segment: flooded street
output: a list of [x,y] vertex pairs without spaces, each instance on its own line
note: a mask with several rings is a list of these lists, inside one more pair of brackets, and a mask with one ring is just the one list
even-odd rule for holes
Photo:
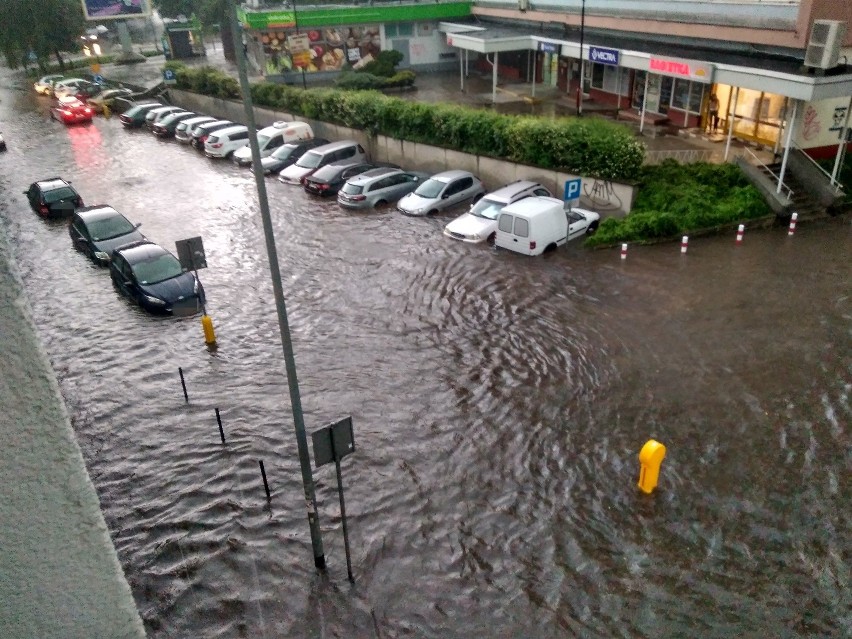
[[[741,247],[730,237],[693,239],[685,256],[677,243],[631,248],[625,261],[616,250],[588,251],[577,241],[541,259],[451,241],[440,232],[458,211],[426,219],[404,217],[392,209],[355,213],[270,179],[267,183],[308,433],[352,414],[357,450],[342,463],[355,585],[348,583],[334,468],[314,470],[328,571],[314,570],[280,338],[252,172],[141,130],[125,131],[116,118],[70,129],[48,119],[47,100],[11,80],[5,68],[0,96],[0,126],[10,150],[0,156],[0,223],[9,240],[117,550],[150,638],[421,637],[431,638],[696,637],[848,637],[852,629],[852,437],[852,267],[852,226],[848,217],[801,225],[791,238],[783,228],[747,231]],[[73,250],[65,222],[40,220],[21,194],[32,181],[58,175],[72,181],[87,205],[110,204],[137,223],[148,238],[173,251],[176,240],[202,235],[209,268],[200,272],[220,345],[213,353],[204,344],[200,319],[153,319],[117,295],[107,273]],[[651,437],[668,447],[658,490],[648,497],[637,490],[639,448]],[[257,460],[263,459],[273,495],[267,506]],[[220,443],[214,409],[219,407],[228,444]],[[185,372],[190,402],[185,404],[177,367]]]

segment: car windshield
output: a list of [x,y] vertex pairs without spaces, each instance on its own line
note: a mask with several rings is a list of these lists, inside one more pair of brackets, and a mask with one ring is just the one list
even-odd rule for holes
[[340,191],[348,195],[354,195],[361,194],[363,190],[363,186],[346,182]]
[[183,271],[179,262],[173,255],[164,253],[147,260],[132,265],[132,269],[138,282],[143,285],[154,284],[177,277],[182,274]]
[[258,134],[257,138],[258,142],[258,146],[262,149],[263,149],[270,139],[270,136],[262,135]]
[[122,216],[117,216],[93,221],[87,225],[91,236],[94,241],[99,241],[108,240],[128,234],[135,230],[135,226]]
[[283,145],[274,151],[270,156],[276,159],[283,160],[288,159],[298,147],[287,145]]
[[497,201],[486,197],[481,199],[478,203],[471,208],[470,213],[480,217],[492,220],[496,220],[501,210],[506,206],[506,202]]
[[322,154],[310,151],[304,154],[295,164],[297,166],[303,168],[316,168],[320,163],[322,159]]
[[45,203],[53,203],[65,199],[77,197],[75,191],[69,187],[62,187],[45,192],[44,197]]
[[442,181],[434,179],[429,179],[416,189],[414,193],[419,196],[425,198],[437,198],[445,187],[446,183]]

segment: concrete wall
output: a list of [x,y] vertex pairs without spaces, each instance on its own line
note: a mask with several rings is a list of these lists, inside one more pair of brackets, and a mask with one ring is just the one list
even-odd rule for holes
[[[397,164],[407,169],[436,173],[450,169],[468,170],[479,176],[490,191],[516,180],[525,179],[537,181],[552,191],[556,197],[562,197],[566,181],[581,177],[583,181],[580,206],[597,211],[604,218],[610,216],[624,216],[630,212],[637,188],[633,185],[584,177],[560,171],[540,168],[461,152],[436,146],[395,139],[381,135],[372,138],[362,131],[255,106],[255,118],[258,129],[280,120],[309,122],[316,136],[334,140],[353,139],[359,141],[368,151],[372,160]],[[189,110],[239,122],[245,122],[244,103],[213,98],[174,89],[169,89],[172,102]]]

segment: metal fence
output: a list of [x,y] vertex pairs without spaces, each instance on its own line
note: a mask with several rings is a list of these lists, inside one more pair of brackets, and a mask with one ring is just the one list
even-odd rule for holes
[[652,150],[646,152],[645,164],[656,165],[667,159],[673,159],[680,163],[710,162],[717,163],[724,163],[724,154],[716,150],[694,149],[688,149],[686,150]]

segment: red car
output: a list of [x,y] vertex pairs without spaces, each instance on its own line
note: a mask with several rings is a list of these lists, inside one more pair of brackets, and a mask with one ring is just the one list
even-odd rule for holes
[[82,102],[77,98],[73,96],[67,96],[58,98],[55,105],[52,106],[50,112],[52,118],[59,120],[66,124],[71,124],[83,122],[91,122],[93,117],[93,109]]

